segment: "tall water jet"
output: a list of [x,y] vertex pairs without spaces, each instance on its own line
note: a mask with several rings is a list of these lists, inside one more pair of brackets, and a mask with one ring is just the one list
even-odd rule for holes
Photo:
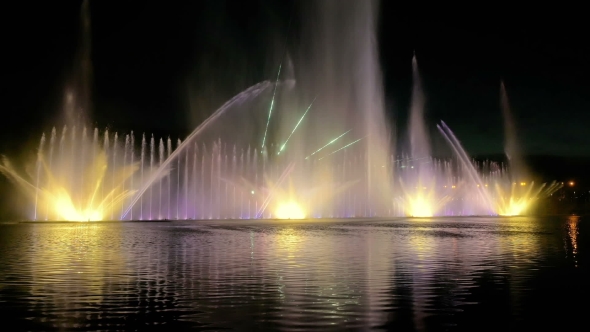
[[[116,158],[116,149],[112,150],[115,154],[111,156],[103,155],[102,149],[108,149],[108,134],[104,135],[106,144],[102,148],[98,146],[96,131],[93,143],[86,140],[86,123],[91,107],[91,81],[92,77],[90,29],[90,11],[89,0],[84,0],[80,9],[80,30],[78,46],[69,78],[66,84],[63,108],[64,126],[58,143],[56,136],[56,129],[52,130],[48,151],[41,143],[37,154],[36,173],[32,180],[28,176],[17,171],[6,158],[0,166],[0,171],[19,184],[30,194],[34,191],[35,203],[35,211],[33,219],[38,219],[39,206],[47,205],[45,218],[52,218],[94,220],[104,217],[107,210],[114,216],[113,206],[120,203],[125,194],[112,182],[104,195],[97,199],[96,192],[105,193],[105,187],[106,166],[109,158]],[[109,176],[113,182],[118,176],[118,172],[124,172],[125,167],[118,168],[114,160],[112,171]],[[109,202],[105,202],[105,197],[109,197]]]
[[522,180],[526,180],[527,172],[520,147],[518,142],[516,124],[513,117],[507,93],[504,82],[501,80],[500,89],[500,95],[501,107],[504,123],[504,146],[505,152],[510,168],[511,173],[514,181],[522,182]]
[[[316,188],[315,193],[324,196],[334,194],[336,174],[331,173],[338,165],[343,163],[344,153],[333,153],[349,144],[346,150],[364,152],[363,167],[350,174],[351,178],[358,181],[356,186],[349,189],[363,192],[368,204],[367,215],[385,215],[391,206],[392,189],[391,174],[387,159],[391,151],[390,137],[384,110],[382,81],[375,33],[377,21],[378,1],[327,1],[304,2],[303,10],[302,41],[298,48],[302,56],[294,60],[297,85],[297,102],[283,100],[278,109],[292,107],[294,103],[300,111],[285,115],[278,124],[279,140],[287,140],[305,109],[314,99],[313,110],[306,115],[305,121],[290,138],[289,144],[281,154],[285,161],[284,165],[288,165],[287,159],[296,161],[295,168],[289,176],[293,184],[292,197],[288,198],[277,196],[275,203],[283,204],[285,199],[310,200],[311,188]],[[300,165],[302,159],[306,160],[305,165],[317,162],[317,168]],[[329,205],[337,198],[330,197]],[[337,140],[344,133],[348,133]]]
[[363,1],[363,10],[355,14],[361,16],[359,26],[363,34],[358,37],[362,42],[359,46],[361,53],[360,57],[362,65],[358,68],[361,81],[360,86],[361,90],[357,92],[360,100],[359,109],[364,110],[366,132],[368,136],[365,144],[368,156],[368,184],[370,195],[369,199],[372,203],[374,211],[373,215],[386,215],[391,205],[390,198],[392,194],[390,169],[387,162],[391,149],[390,141],[391,137],[387,123],[384,110],[383,90],[381,72],[377,47],[376,33],[378,6],[378,1]]
[[[228,102],[197,128],[142,184],[126,211],[129,212],[146,191],[153,192],[152,186],[160,180],[162,173],[173,171],[176,176],[176,218],[188,217],[188,203],[196,200],[184,198],[184,203],[179,203],[181,197],[190,195],[191,174],[209,174],[208,178],[200,178],[208,185],[206,203],[209,218],[226,217],[231,209],[225,205],[239,201],[239,216],[273,216],[279,207],[301,205],[300,201],[315,202],[304,207],[310,215],[313,210],[324,210],[326,215],[332,216],[342,196],[353,191],[360,191],[364,208],[363,216],[386,215],[392,210],[391,169],[388,159],[391,145],[383,107],[383,92],[375,38],[377,1],[348,1],[344,6],[341,1],[310,2],[304,9],[306,17],[303,34],[308,34],[300,48],[304,55],[301,60],[295,60],[297,85],[295,92],[290,81],[282,78],[253,87]],[[223,127],[229,123],[238,123],[239,111],[225,112],[231,105],[263,92],[268,87],[272,87],[267,106],[256,116],[261,126],[253,138],[240,139],[250,128],[241,125],[238,131],[229,131]],[[265,142],[262,151],[262,162],[258,163],[250,148],[240,156],[241,179],[227,176],[230,169],[226,145],[233,141]],[[208,170],[190,172],[189,148],[196,142],[228,132],[228,136],[213,143],[212,150],[202,162]],[[343,179],[340,174],[346,159],[358,153],[362,164],[347,172],[351,179]],[[276,146],[271,140],[285,143]],[[230,156],[238,165],[237,156]],[[308,113],[312,103],[315,110]],[[349,133],[345,139],[341,133]],[[217,119],[225,113],[223,120]],[[232,199],[227,199],[231,191]]]
[[561,184],[554,182],[548,186],[545,184],[535,188],[535,183],[531,180],[531,175],[528,171],[518,142],[515,121],[512,116],[510,105],[504,82],[502,81],[500,85],[500,97],[505,133],[505,153],[508,160],[509,170],[507,177],[504,182],[496,182],[495,187],[496,205],[496,209],[500,215],[519,215],[527,213],[536,201],[540,198],[550,195],[561,187]]
[[89,120],[91,115],[92,97],[92,73],[91,50],[91,29],[90,6],[89,0],[84,0],[81,5],[80,11],[79,28],[79,36],[78,45],[69,79],[66,83],[64,106],[64,113],[66,123],[71,126],[78,124],[86,125]]
[[414,54],[412,60],[412,75],[413,85],[410,112],[409,128],[410,144],[411,158],[415,159],[422,158],[429,158],[431,154],[429,138],[426,127],[424,113],[425,103],[425,99],[420,76],[417,59],[415,53]]
[[408,129],[409,135],[411,168],[403,170],[403,174],[399,174],[400,185],[404,195],[403,202],[407,215],[415,217],[430,217],[435,216],[448,200],[448,196],[438,190],[437,185],[437,176],[434,172],[431,154],[430,142],[424,115],[425,101],[416,55],[414,54],[412,59],[413,85]]

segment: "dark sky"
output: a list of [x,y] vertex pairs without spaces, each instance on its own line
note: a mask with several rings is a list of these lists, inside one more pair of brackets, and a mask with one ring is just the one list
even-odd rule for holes
[[[388,113],[394,115],[398,128],[403,132],[411,89],[411,55],[416,50],[428,100],[426,112],[431,125],[442,119],[452,127],[471,154],[502,153],[502,120],[499,105],[499,79],[504,78],[525,153],[590,157],[590,147],[587,128],[590,123],[590,87],[588,83],[590,47],[585,41],[583,21],[528,13],[516,13],[512,7],[488,9],[462,8],[420,10],[385,0],[381,7],[379,37]],[[291,52],[297,48],[297,29],[305,20],[292,2],[263,0],[165,2],[121,1],[91,1],[92,89],[92,122],[102,128],[108,126],[121,130],[152,131],[184,136],[202,119],[225,100],[254,83],[274,77],[285,39]],[[0,67],[0,91],[3,117],[0,138],[0,153],[17,153],[22,143],[38,140],[41,130],[55,124],[59,124],[65,84],[75,71],[81,1],[42,1],[3,5],[0,27],[4,55]],[[190,105],[203,111],[198,114],[189,114]]]

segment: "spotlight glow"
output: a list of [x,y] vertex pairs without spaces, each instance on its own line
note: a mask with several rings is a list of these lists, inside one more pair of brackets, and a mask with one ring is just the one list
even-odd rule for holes
[[508,204],[499,208],[498,213],[501,216],[517,216],[521,215],[526,212],[526,211],[532,203],[531,200],[514,199],[511,197]]
[[296,202],[290,201],[291,202],[280,203],[275,213],[276,218],[281,219],[305,219],[305,212]]
[[[87,170],[88,176],[84,182],[89,184],[86,191],[73,190],[71,181],[64,180],[60,181],[58,176],[52,173],[44,161],[40,160],[43,176],[48,179],[47,183],[39,187],[18,173],[7,158],[4,158],[0,164],[0,172],[4,174],[10,179],[21,186],[30,197],[36,197],[44,215],[49,216],[51,220],[75,221],[100,221],[110,217],[115,211],[120,211],[123,202],[136,191],[126,190],[120,185],[104,192],[104,195],[99,195],[105,184],[104,178],[107,171],[107,158],[103,151],[96,155],[94,162],[90,164]],[[114,179],[114,183],[124,183],[137,169],[136,165],[120,168]],[[81,201],[76,203],[74,197],[78,197]]]
[[[533,181],[530,185],[526,185],[527,189],[519,190],[516,184],[512,184],[509,192],[497,183],[496,184],[496,189],[495,210],[499,216],[516,216],[525,214],[538,200],[539,198],[546,197],[550,195],[562,187],[561,184],[554,182],[548,186],[544,184],[536,188]],[[521,184],[521,188],[526,186]]]
[[413,217],[430,217],[434,216],[432,209],[432,204],[424,196],[420,195],[420,196],[410,199],[409,200],[409,214]]
[[50,203],[53,207],[56,214],[66,221],[99,221],[103,220],[103,212],[101,207],[89,207],[83,210],[77,209],[72,201],[70,194],[63,188],[57,188],[57,189],[54,195],[50,200],[54,201]]
[[436,183],[434,178],[428,178],[425,182],[429,183],[429,186],[425,186],[420,179],[414,188],[409,188],[406,187],[403,181],[400,180],[400,184],[404,195],[403,201],[406,215],[410,217],[435,217],[445,205],[450,201],[450,197],[446,195],[439,195],[435,189],[436,187]]

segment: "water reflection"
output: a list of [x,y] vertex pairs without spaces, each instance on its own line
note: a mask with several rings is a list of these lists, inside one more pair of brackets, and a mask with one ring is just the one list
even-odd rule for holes
[[568,217],[566,225],[567,234],[565,243],[566,257],[570,254],[575,266],[578,267],[578,241],[579,227],[578,225],[580,220],[579,216],[572,215]]
[[108,275],[128,275],[128,271],[125,271],[123,252],[113,247],[120,242],[119,227],[88,223],[71,226],[59,226],[36,224],[32,226],[31,235],[31,240],[27,245],[37,253],[27,257],[31,259],[30,267],[31,287],[30,291],[33,297],[37,299],[50,293],[52,298],[62,300],[78,294],[87,296],[85,301],[95,303],[102,301],[102,292],[109,280]]
[[110,275],[118,275],[124,278],[130,273],[125,270],[123,252],[112,248],[118,241],[118,230],[116,226],[107,227],[97,224],[80,224],[73,226],[35,224],[31,226],[30,238],[26,239],[24,245],[28,246],[24,251],[35,251],[34,255],[25,256],[31,262],[23,263],[29,269],[28,274],[24,279],[29,280],[27,294],[22,300],[28,300],[31,309],[43,317],[41,321],[51,320],[59,314],[67,326],[82,327],[88,315],[84,311],[104,301],[104,290],[109,288]]
[[[527,328],[534,325],[539,315],[557,320],[562,309],[557,303],[572,303],[585,292],[586,269],[566,269],[568,260],[581,267],[579,217],[565,219],[507,218],[477,218],[309,223],[229,222],[190,223],[0,224],[0,259],[5,269],[0,276],[0,310],[6,323],[14,323],[26,330],[50,330],[58,328],[86,330],[111,329],[145,329],[165,325],[168,329],[309,330],[362,330],[373,328],[380,330],[474,330],[485,326],[495,328]],[[562,255],[564,230],[567,256]],[[576,312],[576,307],[569,305],[568,310]]]

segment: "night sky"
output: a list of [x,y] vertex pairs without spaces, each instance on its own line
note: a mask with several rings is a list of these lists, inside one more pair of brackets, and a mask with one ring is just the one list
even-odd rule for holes
[[[404,132],[411,89],[411,55],[416,50],[427,97],[426,112],[431,126],[440,120],[446,121],[462,141],[469,153],[475,155],[503,153],[502,119],[499,104],[499,84],[504,78],[525,153],[539,155],[590,156],[587,127],[590,123],[590,87],[587,83],[590,49],[581,38],[583,22],[513,12],[514,8],[487,10],[470,8],[420,10],[386,0],[381,6],[379,37],[387,110],[400,132]],[[124,131],[133,130],[184,136],[227,99],[254,83],[274,77],[286,40],[288,52],[296,52],[299,43],[297,31],[306,18],[301,16],[298,6],[288,1],[228,1],[213,0],[182,3],[143,1],[91,1],[92,59],[92,120],[95,125]],[[0,27],[4,58],[1,64],[2,126],[0,136],[0,153],[20,154],[22,145],[38,141],[41,130],[59,124],[65,84],[75,72],[75,60],[80,38],[79,25],[81,1],[21,2],[4,6]]]

